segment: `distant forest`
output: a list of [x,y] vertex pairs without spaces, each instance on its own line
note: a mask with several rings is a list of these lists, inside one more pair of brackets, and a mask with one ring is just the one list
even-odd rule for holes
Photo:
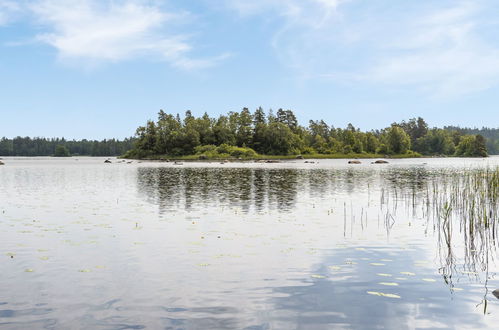
[[450,131],[456,131],[462,134],[474,135],[479,134],[483,136],[486,140],[486,144],[489,154],[499,155],[499,128],[488,128],[484,127],[480,129],[476,128],[464,128],[453,126],[447,126],[443,128]]
[[71,155],[76,156],[117,156],[122,155],[133,148],[134,142],[133,138],[124,139],[123,141],[112,139],[99,141],[93,140],[66,140],[63,138],[54,138],[50,139],[42,138],[18,137],[11,139],[4,138],[0,139],[0,156],[55,156],[67,156]]
[[393,124],[385,129],[364,132],[350,124],[345,128],[336,128],[322,120],[310,120],[307,127],[300,125],[293,111],[280,109],[275,114],[272,110],[265,112],[261,107],[252,112],[247,107],[238,112],[230,112],[213,119],[206,113],[200,117],[196,117],[188,110],[182,118],[179,114],[170,114],[160,110],[157,121],[149,120],[146,124],[137,129],[135,147],[125,155],[131,158],[157,158],[161,155],[170,156],[179,156],[198,155],[200,159],[223,157],[251,158],[258,154],[265,155],[346,155],[350,156],[389,155],[415,156],[420,155],[482,157],[487,156],[486,141],[481,134],[471,134],[455,129],[430,128],[424,119],[419,117]]
[[257,155],[346,155],[351,156],[378,155],[477,156],[484,156],[488,154],[499,154],[499,128],[464,128],[453,126],[447,126],[443,128],[430,128],[424,119],[419,117],[393,124],[386,128],[364,132],[350,124],[345,128],[336,128],[322,120],[310,120],[307,126],[300,125],[293,111],[280,109],[275,113],[271,110],[267,112],[260,108],[252,113],[247,107],[238,112],[231,112],[214,118],[205,113],[202,117],[194,117],[190,111],[186,111],[184,116],[169,114],[160,109],[157,121],[148,121],[146,125],[138,128],[135,137],[122,140],[111,139],[99,141],[95,140],[67,140],[63,138],[20,137],[0,139],[0,156],[118,156],[125,155],[132,158],[144,158],[162,156],[179,156],[196,155],[200,158],[233,157],[251,158]]

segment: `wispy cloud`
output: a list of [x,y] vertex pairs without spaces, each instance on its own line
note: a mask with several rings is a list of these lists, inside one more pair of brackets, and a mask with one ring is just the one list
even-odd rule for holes
[[[195,49],[192,33],[178,32],[194,21],[194,17],[187,11],[179,11],[165,10],[166,1],[149,0],[0,0],[0,25],[9,23],[12,19],[14,12],[22,16],[25,22],[31,22],[37,31],[33,38],[35,42],[46,44],[56,49],[59,59],[66,62],[94,66],[109,62],[115,62],[138,58],[145,58],[157,61],[165,61],[178,68],[190,70],[214,66],[230,55],[226,54],[198,58],[192,55]],[[32,44],[32,41],[7,40],[7,45],[21,45]]]
[[14,1],[8,0],[0,0],[0,26],[4,25],[8,23],[12,20],[14,15],[15,15],[20,11],[20,7],[19,3]]
[[491,88],[499,83],[499,43],[485,37],[484,31],[497,31],[499,19],[486,14],[499,9],[497,4],[490,0],[443,1],[428,3],[401,1],[394,5],[382,1],[370,4],[357,0],[306,0],[298,1],[290,0],[250,1],[231,1],[230,7],[243,16],[258,15],[272,16],[281,20],[281,26],[274,33],[271,41],[277,55],[285,64],[295,69],[301,77],[327,78],[350,83],[359,81],[398,87],[411,87],[432,96],[453,96]]
[[37,35],[38,40],[57,49],[62,59],[86,59],[92,61],[117,61],[145,55],[153,56],[170,61],[174,64],[185,60],[185,56],[192,48],[184,36],[170,33],[166,30],[169,23],[178,18],[173,14],[162,11],[158,6],[141,1],[121,1],[117,2],[109,1],[83,0],[43,0],[32,3],[29,7],[41,25],[49,31]]

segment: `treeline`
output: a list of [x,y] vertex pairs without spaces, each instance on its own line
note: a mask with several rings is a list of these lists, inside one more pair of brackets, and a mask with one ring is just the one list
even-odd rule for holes
[[63,138],[53,138],[49,139],[45,138],[16,137],[12,139],[8,139],[4,137],[0,141],[0,156],[60,156],[64,155],[97,156],[117,156],[122,155],[133,148],[134,144],[134,138],[129,138],[122,140],[111,139],[99,141],[95,140],[66,140]]
[[247,107],[240,112],[231,112],[214,119],[205,113],[202,117],[194,117],[188,110],[182,119],[179,114],[173,115],[160,110],[157,121],[148,121],[146,125],[137,129],[135,147],[125,156],[139,158],[155,157],[159,155],[180,156],[197,154],[201,157],[210,156],[205,153],[231,155],[234,150],[241,156],[246,149],[248,156],[253,155],[253,150],[260,154],[269,155],[330,154],[360,155],[365,154],[396,155],[438,155],[475,156],[482,157],[487,156],[484,138],[480,135],[466,135],[459,131],[430,128],[421,117],[393,124],[385,129],[362,132],[351,124],[344,128],[336,128],[321,120],[310,120],[307,127],[301,126],[292,111],[280,109],[275,113],[271,110],[266,113],[261,107],[252,113]]
[[488,128],[484,127],[480,129],[476,128],[463,128],[456,126],[447,126],[443,129],[454,131],[458,131],[462,134],[469,135],[482,135],[486,140],[486,144],[489,154],[499,155],[499,128]]

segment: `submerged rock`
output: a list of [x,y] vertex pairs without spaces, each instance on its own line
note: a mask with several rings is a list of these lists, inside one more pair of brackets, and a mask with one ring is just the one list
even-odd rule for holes
[[361,164],[361,161],[357,160],[351,160],[347,162],[349,163],[347,164]]
[[492,292],[492,293],[495,297],[499,299],[499,289],[497,289]]

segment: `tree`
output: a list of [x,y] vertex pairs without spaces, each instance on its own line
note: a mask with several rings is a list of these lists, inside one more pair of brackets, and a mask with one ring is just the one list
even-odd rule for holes
[[57,145],[55,149],[54,156],[55,157],[70,157],[70,155],[69,151],[65,146],[61,145]]
[[387,141],[388,145],[387,146],[390,152],[396,154],[403,154],[410,150],[411,145],[411,141],[409,135],[400,127],[396,125],[392,125],[387,131]]

